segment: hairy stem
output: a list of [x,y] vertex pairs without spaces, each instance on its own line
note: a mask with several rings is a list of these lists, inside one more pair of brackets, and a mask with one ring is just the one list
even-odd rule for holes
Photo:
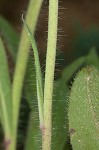
[[[29,43],[30,45],[29,39],[26,32],[25,28],[23,27],[20,43],[18,53],[16,65],[14,76],[12,88],[12,92],[13,108],[13,114],[14,132],[14,136],[13,138],[15,143],[14,146],[16,145],[16,137],[18,121],[19,112],[20,106],[21,94],[24,78],[27,64],[29,52]],[[41,6],[43,0],[30,0],[30,1],[26,17],[26,21],[33,32],[34,33],[37,21]],[[13,150],[15,150],[15,147],[13,147]]]
[[51,136],[52,132],[51,134],[52,126],[52,102],[53,88],[54,76],[55,62],[56,52],[57,36],[58,17],[58,0],[49,0],[49,16],[48,33],[48,41],[47,50],[46,67],[45,79],[44,96],[44,129],[43,134],[42,149],[45,150],[51,150]]

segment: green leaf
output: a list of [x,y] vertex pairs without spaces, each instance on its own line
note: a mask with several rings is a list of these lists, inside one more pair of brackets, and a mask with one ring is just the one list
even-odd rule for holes
[[81,57],[79,58],[73,62],[65,68],[62,75],[63,77],[65,82],[68,82],[76,71],[83,65],[86,59],[85,57]]
[[11,86],[9,73],[7,59],[5,52],[5,50],[2,42],[0,38],[0,117],[2,125],[4,129],[5,135],[6,137],[4,138],[8,138],[11,135],[12,131],[12,103],[11,90]]
[[36,108],[35,110],[31,112],[29,122],[27,136],[25,147],[25,150],[33,150],[33,149],[37,150],[41,149],[42,142],[41,138],[42,140],[41,132],[39,126],[39,118],[38,113],[35,112],[37,112]]
[[24,24],[28,32],[28,35],[31,42],[32,47],[34,52],[35,65],[36,73],[36,80],[37,90],[37,94],[38,104],[39,112],[40,126],[43,126],[43,90],[42,75],[40,65],[38,51],[36,43],[33,35],[27,24],[26,25],[24,18],[23,20]]
[[69,107],[69,111],[68,115],[69,117],[69,121],[70,137],[73,150],[99,150],[99,72],[95,67],[89,66],[89,67],[82,69],[78,74],[74,81],[71,91]]
[[54,85],[53,101],[53,110],[52,115],[53,113],[52,118],[52,150],[58,150],[56,149],[63,150],[64,147],[66,142],[68,139],[68,120],[67,115],[68,105],[68,101],[67,97],[69,90],[68,92],[68,88],[67,88],[63,78],[61,76],[61,79],[55,82]]
[[24,88],[24,95],[28,102],[30,107],[31,112],[30,115],[29,123],[28,128],[27,137],[25,146],[25,150],[33,150],[31,149],[39,150],[41,147],[41,133],[39,125],[39,117],[38,106],[37,97],[36,82],[36,74],[34,61],[33,57],[33,53],[32,53],[29,58],[28,62],[26,75],[25,79]]
[[16,60],[17,50],[18,52],[19,39],[19,35],[17,34],[9,23],[8,21],[7,23],[7,19],[6,21],[1,15],[0,17],[0,30],[3,36],[6,41],[10,52],[14,61]]
[[98,69],[99,67],[99,57],[95,48],[94,46],[90,51],[87,57],[86,56],[85,65],[93,65],[97,67]]

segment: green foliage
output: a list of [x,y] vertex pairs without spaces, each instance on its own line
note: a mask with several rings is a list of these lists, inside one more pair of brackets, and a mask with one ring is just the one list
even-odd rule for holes
[[41,134],[39,126],[39,120],[38,103],[37,98],[36,81],[36,74],[34,61],[33,56],[33,51],[32,54],[30,53],[29,59],[28,61],[27,70],[25,78],[24,87],[24,96],[29,104],[30,108],[30,114],[28,126],[27,131],[28,129],[27,134],[25,148],[25,150],[33,150],[31,149],[39,150],[41,147],[41,142],[40,137],[41,139]]
[[99,68],[99,59],[98,55],[96,51],[96,48],[94,46],[90,51],[87,57],[86,56],[85,65],[93,65],[98,68]]
[[[60,78],[62,79],[60,79],[54,83],[54,87],[53,100],[52,119],[52,150],[56,150],[58,149],[63,150],[65,143],[68,139],[68,120],[67,116],[68,104],[68,100],[66,96],[68,95],[68,88],[66,88],[65,82],[63,77]],[[63,114],[65,114],[64,118],[63,115]]]
[[[39,59],[38,51],[36,43],[34,37],[34,33],[37,20],[42,2],[41,0],[36,0],[38,1],[31,0],[26,19],[26,24],[24,20],[24,24],[20,40],[19,42],[19,35],[14,31],[12,27],[4,18],[0,16],[0,30],[2,34],[3,39],[6,41],[9,53],[11,54],[12,58],[17,65],[16,66],[17,73],[14,74],[15,84],[13,81],[14,89],[11,84],[9,72],[7,59],[4,46],[2,41],[0,38],[0,122],[3,128],[3,132],[0,125],[0,135],[4,132],[5,142],[5,149],[10,150],[16,150],[16,136],[24,137],[21,143],[23,144],[24,150],[37,150],[42,149],[42,136],[46,130],[43,125],[44,125],[43,119],[44,111],[44,96],[43,98],[44,89],[43,85],[45,78],[42,79],[42,74]],[[50,150],[79,150],[98,150],[99,148],[99,122],[99,109],[98,105],[99,101],[99,71],[96,69],[99,69],[99,57],[94,46],[87,55],[80,57],[70,64],[63,69],[61,75],[54,79],[54,84],[51,85],[53,90],[53,94],[49,92],[49,84],[47,81],[47,77],[46,75],[47,91],[52,95],[52,107],[45,107],[46,111],[51,110],[50,119],[52,113],[52,126],[50,134],[51,136],[51,143]],[[18,115],[22,110],[18,111],[21,107],[21,98],[22,101],[26,100],[29,106],[30,111],[25,129],[26,134],[21,133],[17,132],[17,126],[20,125],[20,122],[24,125],[23,123],[26,118],[24,116],[23,120],[19,120]],[[53,43],[55,51],[56,43],[55,45],[56,38],[51,38],[52,34],[49,34],[50,44]],[[55,60],[54,55],[52,55],[53,50],[53,46],[51,44],[52,48],[49,47],[49,53],[51,57],[49,57],[49,62],[53,56],[54,63]],[[81,69],[74,81],[73,85],[70,90],[72,80],[79,69]],[[50,21],[50,24],[52,29],[48,32],[52,32],[55,37],[54,32],[56,29],[56,24],[54,29]],[[29,39],[32,45],[33,51],[29,52]],[[48,70],[48,76],[50,71],[51,75],[54,70],[50,66]],[[45,113],[45,118],[47,118],[47,123],[51,126],[51,121],[48,120],[48,115],[47,117]],[[81,43],[84,37],[83,35],[80,39]],[[12,96],[14,96],[13,103],[12,102]],[[14,114],[13,109],[18,114]],[[22,88],[23,84],[23,91],[21,95]],[[19,58],[16,61],[16,56]],[[34,32],[32,34],[30,29]],[[89,44],[88,50],[91,46]],[[55,65],[51,62],[53,67]],[[53,15],[53,11],[52,11],[51,15]],[[13,125],[13,119],[15,124]],[[0,140],[3,138],[0,136]],[[20,134],[22,135],[17,135],[17,133]],[[26,28],[28,32],[27,35]],[[19,150],[22,148],[17,148]],[[32,14],[33,16],[31,20]],[[82,33],[82,35],[86,33]],[[29,26],[28,28],[27,23]],[[83,69],[81,68],[86,67]],[[23,111],[27,112],[26,110]],[[11,145],[11,147],[8,146]]]
[[29,28],[27,24],[25,22],[23,18],[23,21],[28,32],[28,35],[30,39],[31,43],[34,53],[35,65],[36,75],[36,79],[37,93],[38,104],[39,112],[40,126],[44,125],[43,124],[43,85],[42,76],[40,64],[39,60],[39,56],[37,46],[33,35],[32,34],[32,33]]
[[8,68],[8,64],[6,55],[4,47],[1,38],[0,41],[0,115],[1,123],[3,127],[5,134],[5,140],[11,140],[12,130],[13,126],[12,125],[12,106],[11,91],[11,86],[9,72]]
[[[31,149],[40,150],[41,148],[41,144],[42,146],[41,141],[42,143],[41,138],[42,138],[41,133],[39,127],[39,119],[37,106],[35,106],[36,105],[35,103],[37,102],[35,102],[34,105],[34,106],[33,108],[32,106],[33,110],[30,115],[28,127],[27,138],[26,136],[25,150],[33,150]],[[34,109],[34,107],[35,107],[37,108]]]
[[83,57],[79,58],[66,67],[65,68],[63,72],[63,75],[62,75],[65,81],[66,82],[67,82],[71,79],[73,75],[80,67],[84,65],[86,58],[87,57]]
[[9,51],[12,56],[13,60],[17,59],[16,58],[17,53],[18,49],[19,40],[19,36],[14,30],[11,26],[7,21],[8,20],[5,20],[1,15],[0,18],[0,30],[2,34],[2,35],[4,38],[4,39],[6,42],[9,49]]
[[72,146],[73,146],[73,150],[79,150],[80,147],[80,150],[98,150],[99,148],[99,132],[98,134],[99,128],[99,87],[99,71],[94,67],[88,67],[83,69],[78,73],[78,74],[74,81],[73,86],[71,90],[70,100],[69,105],[69,110],[68,114],[69,118],[69,128]]

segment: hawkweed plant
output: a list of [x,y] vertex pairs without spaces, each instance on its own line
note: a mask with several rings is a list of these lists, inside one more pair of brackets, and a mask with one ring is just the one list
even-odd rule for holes
[[[49,0],[48,23],[48,31],[47,50],[46,54],[45,77],[42,73],[37,45],[34,37],[35,33],[36,26],[43,0],[30,0],[28,8],[26,15],[22,15],[23,26],[22,31],[20,38],[7,21],[0,15],[0,30],[2,34],[0,38],[0,135],[4,134],[0,138],[0,149],[9,150],[16,150],[22,148],[18,148],[19,137],[24,137],[20,140],[24,150],[72,150],[99,150],[99,60],[98,55],[95,49],[96,48],[92,48],[87,56],[80,57],[72,63],[65,67],[58,79],[55,79],[55,63],[57,66],[57,60],[59,64],[59,62],[56,58],[57,50],[56,52],[57,46],[58,14],[59,0]],[[22,132],[19,133],[20,117],[21,110],[22,105],[22,101],[26,101],[27,105],[25,104],[26,110],[28,104],[29,109],[29,113],[27,121],[26,130],[25,128],[26,133],[24,136]],[[11,82],[11,77],[10,77],[7,58],[5,49],[2,38],[5,39],[7,44],[8,50],[12,58],[15,65],[14,73]],[[70,88],[69,82],[70,84],[71,79],[74,80],[73,84]],[[30,48],[30,44],[32,45],[32,50],[29,54]],[[82,70],[77,73],[78,69]],[[25,109],[25,114],[26,116],[26,111]]]

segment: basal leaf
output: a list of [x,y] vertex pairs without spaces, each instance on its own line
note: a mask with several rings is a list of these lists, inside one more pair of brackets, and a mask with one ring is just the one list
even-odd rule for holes
[[65,83],[63,78],[61,76],[61,79],[55,82],[54,86],[53,101],[53,108],[52,123],[52,150],[58,150],[56,149],[63,150],[65,145],[65,144],[68,139],[68,121],[67,117],[68,103],[67,94],[68,96],[68,88],[66,87],[66,83]]
[[69,118],[69,126],[71,143],[73,148],[73,150],[98,150],[99,148],[99,70],[92,66],[89,66],[89,67],[82,69],[78,74],[74,81],[71,92],[69,106],[69,110],[68,114]]
[[4,129],[5,135],[5,136],[9,136],[10,133],[11,135],[12,129],[12,103],[11,90],[11,86],[9,74],[7,59],[5,52],[5,50],[2,42],[0,38],[0,112],[1,122]]
[[40,64],[39,59],[38,51],[36,43],[33,35],[27,24],[25,22],[23,18],[23,20],[24,24],[28,32],[28,35],[30,39],[34,54],[34,58],[35,62],[34,60],[35,64],[36,76],[36,80],[37,92],[38,106],[39,112],[40,126],[44,125],[43,124],[43,85],[42,76]]
[[36,77],[35,66],[33,57],[33,53],[32,53],[29,58],[28,64],[27,67],[27,71],[25,79],[24,88],[24,95],[28,102],[30,107],[31,112],[30,113],[29,123],[28,127],[27,136],[25,147],[25,150],[33,150],[31,149],[39,150],[41,147],[41,133],[39,123],[39,119],[38,104],[37,97],[36,82]]

